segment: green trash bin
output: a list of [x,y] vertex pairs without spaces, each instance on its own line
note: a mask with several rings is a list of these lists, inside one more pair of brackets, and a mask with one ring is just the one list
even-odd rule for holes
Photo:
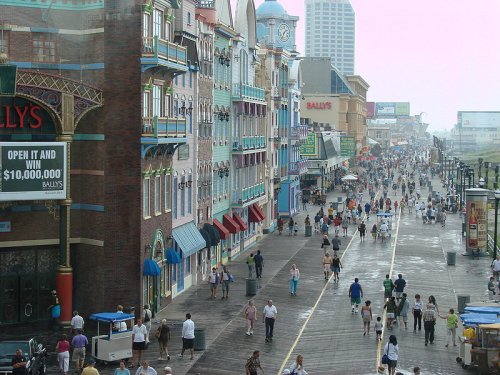
[[447,254],[447,265],[453,266],[456,265],[456,252],[452,251],[448,251]]
[[458,303],[457,310],[459,314],[464,313],[466,305],[466,304],[470,302],[470,295],[457,295],[457,299]]
[[195,335],[194,342],[194,350],[197,351],[201,351],[206,349],[206,340],[205,329],[201,328],[195,328],[194,335]]
[[256,295],[257,291],[257,279],[255,278],[247,278],[246,281],[246,294],[247,296],[251,296]]
[[310,225],[306,225],[305,228],[305,237],[311,237],[312,235],[312,226]]

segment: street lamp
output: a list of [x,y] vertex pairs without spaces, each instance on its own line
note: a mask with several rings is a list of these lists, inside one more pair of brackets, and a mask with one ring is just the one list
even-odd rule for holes
[[497,253],[497,237],[498,217],[498,207],[500,199],[500,189],[499,191],[498,189],[494,191],[495,201],[495,217],[494,226],[495,224],[494,232],[493,251],[493,255],[494,259],[496,259]]
[[486,172],[485,175],[485,183],[487,187],[488,185],[488,176],[489,168],[493,167],[492,166],[492,162],[484,162],[485,172]]
[[478,158],[479,167],[478,168],[478,176],[479,178],[483,177],[481,175],[481,171],[484,159],[482,158]]
[[485,182],[485,180],[482,176],[479,180],[479,186],[480,188],[484,188]]

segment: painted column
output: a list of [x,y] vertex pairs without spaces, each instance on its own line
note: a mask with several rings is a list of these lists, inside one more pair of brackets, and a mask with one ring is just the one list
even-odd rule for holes
[[469,254],[474,251],[474,252],[487,253],[488,221],[488,215],[487,200],[489,191],[486,189],[474,188],[472,189],[467,189],[465,198],[466,206],[466,218],[465,222],[466,236],[466,252]]

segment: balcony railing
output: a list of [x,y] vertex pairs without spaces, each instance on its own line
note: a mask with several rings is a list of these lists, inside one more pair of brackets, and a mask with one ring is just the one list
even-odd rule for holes
[[299,125],[291,128],[290,135],[290,139],[299,140],[303,140],[307,139],[308,133],[308,126],[306,125]]
[[257,149],[266,148],[266,141],[265,136],[242,136],[239,140],[233,141],[233,151],[240,151],[253,150]]
[[150,57],[164,60],[182,65],[187,66],[187,48],[163,39],[162,39],[157,36],[152,37],[143,37],[143,52],[142,57]]
[[290,162],[289,171],[288,170],[289,175],[300,175],[306,173],[308,169],[308,160],[298,160],[300,161]]
[[186,123],[186,119],[176,118],[168,118],[162,117],[155,116],[151,117],[144,117],[143,122],[142,137],[167,138],[184,138],[187,136]]
[[249,100],[265,102],[266,101],[265,94],[265,90],[261,88],[241,83],[233,84],[233,89],[232,93],[233,99],[240,100]]
[[265,194],[265,186],[264,182],[256,185],[241,189],[241,191],[234,191],[232,197],[232,203],[235,204],[240,205],[248,202],[258,198]]

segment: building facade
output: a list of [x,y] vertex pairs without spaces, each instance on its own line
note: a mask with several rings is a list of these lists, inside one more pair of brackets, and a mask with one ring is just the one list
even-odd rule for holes
[[308,57],[330,57],[333,65],[338,68],[341,73],[347,75],[353,75],[355,63],[355,14],[349,0],[305,0],[306,22],[306,48],[305,55]]

